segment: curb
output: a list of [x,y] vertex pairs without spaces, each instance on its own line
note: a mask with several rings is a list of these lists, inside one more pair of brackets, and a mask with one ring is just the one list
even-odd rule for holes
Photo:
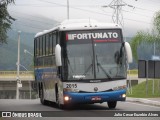
[[156,106],[160,106],[160,101],[148,100],[149,99],[137,98],[133,98],[127,97],[126,100],[128,102],[138,102],[150,105]]

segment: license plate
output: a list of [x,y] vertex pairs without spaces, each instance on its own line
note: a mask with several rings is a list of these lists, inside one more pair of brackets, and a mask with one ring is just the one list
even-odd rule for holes
[[101,100],[101,97],[97,96],[93,97],[90,99],[93,101],[97,101]]

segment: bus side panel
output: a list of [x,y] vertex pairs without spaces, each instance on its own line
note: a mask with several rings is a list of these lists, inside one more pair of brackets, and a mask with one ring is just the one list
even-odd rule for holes
[[36,80],[38,83],[42,83],[43,84],[44,94],[44,99],[49,101],[56,102],[55,86],[55,85],[59,80],[57,77],[57,72],[56,67],[51,67],[53,68],[47,68],[35,69],[35,72]]

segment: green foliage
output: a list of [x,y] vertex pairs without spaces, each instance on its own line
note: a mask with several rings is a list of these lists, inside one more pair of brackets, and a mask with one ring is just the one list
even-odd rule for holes
[[152,94],[153,82],[152,80],[148,80],[148,95],[146,95],[146,82],[145,81],[137,85],[132,88],[132,95],[127,93],[127,96],[130,97],[143,98],[147,98],[160,97],[160,87],[158,83],[158,81],[160,82],[160,80],[159,80],[155,80],[155,85],[154,83],[155,87],[155,88],[154,92],[155,91],[154,95]]
[[150,32],[138,31],[136,35],[135,35],[130,43],[131,45],[133,56],[137,62],[138,58],[137,51],[137,49],[139,45],[143,42],[152,43],[156,42],[156,44],[160,44],[160,11],[158,12],[157,12],[155,17],[154,18],[153,26],[154,26],[152,29],[151,34]]
[[133,58],[134,56],[135,60],[138,60],[137,49],[139,45],[143,42],[153,43],[153,42],[158,40],[157,36],[154,35],[149,33],[150,32],[138,31],[140,32],[136,32],[138,33],[133,37],[131,42],[130,42],[133,54]]
[[10,16],[7,10],[7,5],[11,3],[14,3],[14,0],[2,0],[1,4],[0,5],[0,44],[7,43],[6,38],[7,40],[7,33],[8,29],[12,28],[11,27],[12,21],[15,20],[15,19]]
[[158,33],[159,36],[160,34],[160,11],[158,11],[155,16],[154,19],[153,24],[155,28]]
[[142,42],[143,38],[143,32],[139,32],[135,35],[137,36],[134,36],[131,42],[130,42],[132,50],[133,54],[132,52],[134,58],[137,60],[138,59],[137,50],[138,45]]
[[14,3],[14,0],[1,0],[1,2],[0,6],[4,5],[8,5],[10,3]]

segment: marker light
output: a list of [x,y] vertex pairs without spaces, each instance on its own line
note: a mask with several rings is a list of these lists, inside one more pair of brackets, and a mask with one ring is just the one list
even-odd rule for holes
[[69,99],[68,95],[67,97],[66,95],[64,98],[65,101],[68,101]]
[[126,96],[126,94],[122,94],[122,98],[125,98]]

